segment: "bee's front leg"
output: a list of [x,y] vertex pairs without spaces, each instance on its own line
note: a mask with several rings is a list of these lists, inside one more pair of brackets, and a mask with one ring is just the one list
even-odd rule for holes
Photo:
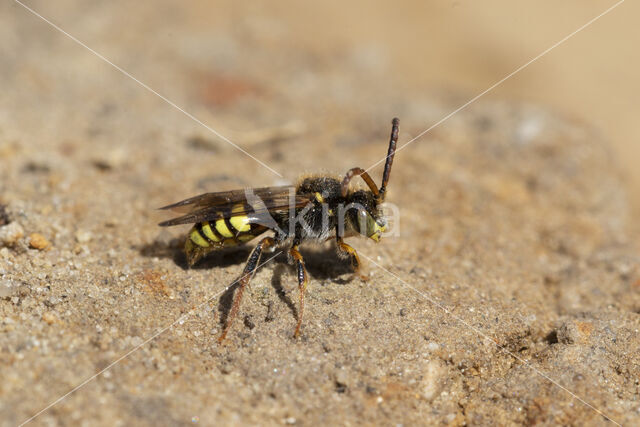
[[361,272],[361,264],[360,259],[355,249],[346,243],[344,241],[341,237],[337,237],[337,245],[339,252],[349,255],[354,272],[361,280],[366,281],[369,279],[368,275]]

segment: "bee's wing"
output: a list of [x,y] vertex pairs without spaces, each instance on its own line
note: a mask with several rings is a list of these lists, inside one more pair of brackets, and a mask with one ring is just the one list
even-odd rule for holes
[[215,220],[240,215],[247,215],[251,217],[262,218],[270,212],[287,210],[291,208],[298,208],[306,206],[311,201],[310,197],[295,194],[295,186],[279,186],[277,187],[269,187],[202,194],[161,208],[186,213],[182,216],[163,222],[159,226],[169,226]]
[[288,186],[277,186],[258,188],[252,188],[244,189],[202,194],[197,196],[186,199],[176,203],[159,208],[162,210],[170,210],[183,213],[189,213],[200,209],[204,207],[210,207],[223,205],[240,202],[246,200],[246,195],[252,193],[261,198],[270,198],[277,195],[291,191],[295,192],[295,187],[286,185]]

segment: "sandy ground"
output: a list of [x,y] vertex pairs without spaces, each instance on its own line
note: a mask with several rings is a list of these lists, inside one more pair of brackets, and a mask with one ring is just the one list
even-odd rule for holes
[[[276,21],[232,7],[197,19],[202,6],[187,10],[167,5],[34,5],[59,23],[66,22],[80,39],[281,174],[276,175],[15,4],[0,5],[0,76],[4,82],[0,103],[0,277],[0,417],[2,425],[16,425],[36,414],[35,425],[329,424],[584,425],[636,424],[640,422],[640,276],[628,178],[602,132],[552,109],[510,100],[480,100],[397,154],[387,199],[400,208],[399,235],[379,242],[351,241],[365,260],[371,280],[352,279],[348,264],[336,256],[332,246],[304,249],[311,279],[301,340],[291,339],[296,320],[297,284],[284,256],[267,263],[256,275],[225,346],[215,343],[232,294],[224,289],[240,275],[249,247],[217,254],[188,270],[180,249],[186,229],[160,229],[156,224],[167,217],[153,209],[201,192],[293,182],[299,174],[321,170],[343,172],[354,166],[368,167],[384,156],[391,117],[402,118],[400,142],[406,142],[473,96],[448,90],[422,91],[404,83],[384,53],[361,44],[324,51],[309,49]],[[60,401],[56,400],[108,366],[106,371]]]

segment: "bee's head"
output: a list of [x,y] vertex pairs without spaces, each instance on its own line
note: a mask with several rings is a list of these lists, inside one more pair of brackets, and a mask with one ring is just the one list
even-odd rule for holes
[[[380,189],[375,183],[366,170],[356,167],[349,170],[343,179],[341,186],[341,194],[348,202],[346,217],[348,226],[353,230],[372,239],[377,242],[387,227],[387,222],[382,213],[381,206],[385,199],[387,186],[395,153],[399,130],[399,119],[395,117],[392,121],[392,128],[388,150]],[[353,176],[360,176],[366,183],[371,191],[358,190],[350,193],[349,184]]]
[[351,194],[349,200],[349,204],[347,212],[347,217],[350,225],[353,230],[377,242],[379,241],[381,236],[386,230],[387,222],[383,214],[378,199],[371,191],[359,190]]

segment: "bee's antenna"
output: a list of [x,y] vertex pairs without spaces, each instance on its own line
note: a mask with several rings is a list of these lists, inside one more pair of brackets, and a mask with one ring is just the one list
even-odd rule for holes
[[392,128],[387,156],[386,157],[386,161],[384,169],[382,183],[379,190],[379,198],[382,202],[385,197],[387,183],[388,183],[392,165],[395,153],[399,130],[399,119],[395,117],[392,121]]
[[358,167],[356,167],[349,170],[345,176],[342,182],[341,187],[341,193],[343,197],[347,196],[349,184],[352,178],[356,176],[360,176],[364,180],[371,190],[376,198],[380,197],[379,196],[379,191],[375,183],[368,173],[364,170]]

